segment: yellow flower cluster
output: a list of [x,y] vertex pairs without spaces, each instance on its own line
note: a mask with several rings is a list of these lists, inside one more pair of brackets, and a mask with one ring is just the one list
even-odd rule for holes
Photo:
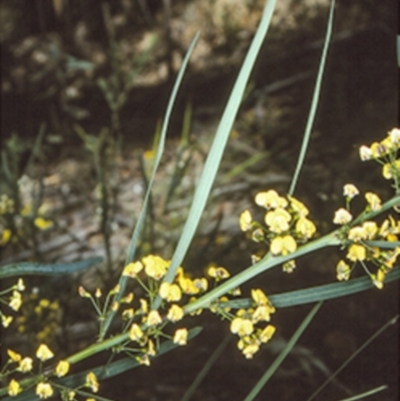
[[[254,220],[249,210],[243,211],[240,216],[239,223],[242,231],[250,233],[252,240],[256,242],[263,242],[269,244],[269,249],[272,255],[287,255],[296,251],[298,245],[306,242],[316,233],[316,228],[313,222],[307,218],[309,211],[303,203],[291,196],[284,197],[279,195],[274,189],[269,191],[257,193],[255,197],[255,203],[266,210],[264,217],[264,225]],[[287,265],[287,271],[293,270],[293,261],[288,267]]]
[[[206,278],[193,278],[186,274],[183,268],[179,267],[171,284],[163,280],[169,269],[170,262],[157,255],[147,255],[140,260],[130,263],[124,267],[122,275],[135,280],[145,294],[142,298],[136,299],[133,292],[122,298],[118,304],[111,305],[110,308],[115,311],[123,304],[122,316],[124,323],[123,332],[128,333],[131,343],[119,350],[135,357],[138,362],[145,365],[150,365],[150,358],[156,355],[159,349],[161,338],[170,338],[175,344],[182,345],[187,344],[188,330],[184,327],[177,328],[171,336],[163,331],[169,323],[176,323],[182,320],[185,314],[182,304],[193,301],[195,297],[208,289],[208,282]],[[109,305],[109,297],[119,291],[118,287],[108,294],[103,307],[100,306],[101,290],[96,290],[94,297],[80,286],[79,293],[82,297],[89,298],[93,303],[95,308],[102,319],[108,314],[107,305]],[[153,309],[154,300],[159,300],[160,305],[157,309]]]
[[360,157],[362,161],[371,160],[377,161],[382,167],[382,174],[385,179],[393,180],[393,185],[397,193],[400,189],[400,160],[398,154],[400,147],[400,129],[394,127],[381,142],[375,142],[370,146],[361,146],[359,150]]
[[[46,344],[40,344],[36,351],[36,358],[39,362],[39,371],[40,381],[36,383],[35,391],[40,399],[47,399],[54,395],[54,389],[50,379],[51,374],[47,374],[45,379],[43,374],[43,363],[54,358],[54,354]],[[16,364],[18,365],[15,369],[5,372],[5,376],[7,376],[14,371],[27,374],[31,373],[34,367],[34,362],[32,358],[28,357],[23,357],[18,353],[8,348],[7,353],[8,356],[7,367]],[[52,373],[52,375],[60,378],[65,376],[69,371],[70,365],[68,361],[62,360],[58,362],[58,363]],[[15,379],[11,379],[8,386],[8,394],[12,397],[16,396],[24,390],[20,382]]]
[[251,359],[256,352],[260,349],[261,345],[268,342],[272,337],[276,329],[273,325],[269,324],[265,325],[265,327],[257,327],[257,323],[270,322],[271,314],[275,312],[275,308],[261,289],[253,289],[251,292],[253,303],[252,307],[248,309],[239,309],[234,316],[230,315],[231,321],[230,329],[232,333],[240,336],[237,345],[239,349],[247,359]]
[[[0,303],[5,304],[15,312],[19,311],[22,304],[22,296],[21,292],[25,290],[25,285],[21,277],[16,284],[4,290],[0,291]],[[13,316],[5,315],[0,309],[0,316],[2,325],[5,329],[10,325],[13,320]],[[11,293],[11,296],[7,299],[6,295]]]
[[[357,263],[360,263],[371,279],[376,287],[380,289],[383,288],[383,284],[386,274],[393,268],[400,253],[400,247],[396,246],[386,248],[380,248],[380,244],[384,242],[389,244],[398,242],[400,237],[400,220],[395,220],[390,214],[379,227],[376,222],[365,220],[361,223],[356,225],[352,225],[353,217],[349,210],[351,198],[359,194],[358,189],[352,184],[345,184],[343,193],[346,198],[346,208],[341,208],[336,211],[333,220],[334,223],[343,226],[341,233],[342,241],[347,247],[347,252],[346,259],[351,262],[351,266],[343,260],[339,261],[336,267],[337,279],[341,281],[349,279],[351,272]],[[378,195],[368,191],[365,195],[367,203],[364,212],[377,211],[381,209],[381,201]],[[370,271],[369,265],[373,265],[375,272]]]

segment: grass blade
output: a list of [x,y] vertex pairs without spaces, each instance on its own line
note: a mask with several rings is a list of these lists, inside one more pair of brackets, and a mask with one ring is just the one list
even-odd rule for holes
[[331,37],[333,22],[334,9],[335,5],[335,0],[332,0],[331,3],[327,28],[323,49],[322,53],[317,77],[311,106],[307,122],[302,144],[297,163],[290,187],[289,191],[289,195],[292,195],[294,192],[300,172],[302,167],[309,142],[312,128],[317,108],[321,87],[322,80],[329,44]]
[[29,275],[51,275],[68,274],[87,269],[103,261],[102,257],[95,257],[80,261],[68,263],[57,263],[53,264],[37,263],[25,262],[8,264],[0,267],[0,279],[7,277],[11,277]]
[[[189,214],[176,249],[173,256],[165,281],[171,282],[175,274],[178,267],[182,262],[192,241],[202,215],[219,167],[226,144],[245,91],[248,80],[256,59],[269,27],[272,16],[275,6],[276,0],[270,0],[265,7],[261,21],[242,66],[219,124],[217,131],[196,190]],[[157,307],[157,301],[154,306]]]

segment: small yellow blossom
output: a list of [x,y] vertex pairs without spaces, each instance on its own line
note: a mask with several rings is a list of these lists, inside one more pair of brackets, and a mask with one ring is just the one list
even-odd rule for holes
[[207,291],[208,287],[208,283],[206,278],[202,277],[204,278],[197,278],[193,280],[193,283],[195,287],[198,291],[198,292],[202,292]]
[[24,373],[29,372],[32,370],[33,366],[33,362],[32,358],[28,357],[25,357],[20,361],[19,366],[17,370]]
[[359,194],[359,190],[352,184],[345,184],[343,190],[343,194],[346,198],[351,199],[355,197],[355,196]]
[[376,223],[372,221],[367,221],[363,223],[362,227],[365,235],[365,239],[369,240],[373,239],[376,235],[378,231],[378,228]]
[[122,276],[127,276],[132,278],[136,277],[139,272],[143,269],[143,264],[139,261],[135,262],[132,262],[125,266],[125,267],[122,274],[124,275]]
[[183,310],[179,305],[173,304],[170,308],[167,315],[167,319],[173,322],[176,322],[182,319],[184,315],[184,311]]
[[349,247],[348,251],[347,258],[353,262],[358,261],[362,261],[366,259],[366,249],[363,245],[353,244]]
[[181,290],[179,286],[176,284],[171,284],[167,282],[163,282],[160,287],[159,292],[159,296],[160,294],[161,298],[165,299],[170,302],[175,302],[180,300],[182,296]]
[[140,309],[143,314],[144,314],[148,312],[148,304],[147,300],[141,298],[139,301],[141,306]]
[[39,228],[41,230],[45,230],[53,226],[53,222],[51,220],[47,220],[42,217],[36,217],[34,221],[35,226]]
[[143,354],[145,355],[142,355],[138,357],[136,357],[136,361],[137,360],[139,364],[147,366],[150,366],[150,360],[148,355],[147,354]]
[[218,267],[210,266],[207,272],[209,276],[216,279],[217,281],[228,278],[230,277],[230,273],[223,267]]
[[288,198],[290,201],[290,203],[291,207],[296,214],[300,217],[306,217],[309,213],[309,211],[307,207],[301,202],[295,198],[290,196],[288,196]]
[[400,160],[396,160],[392,163],[386,163],[382,168],[382,174],[385,179],[391,179],[395,177],[400,175]]
[[278,195],[278,193],[274,190],[269,190],[269,191],[256,194],[255,199],[255,203],[258,205],[267,209],[272,209],[280,207],[281,208],[285,208],[288,204],[287,200],[284,198]]
[[379,158],[388,154],[389,153],[389,149],[382,143],[374,142],[371,146],[370,148],[372,153],[373,158]]
[[336,267],[337,279],[340,281],[346,281],[349,279],[351,270],[349,265],[345,262],[342,260],[340,260],[337,265]]
[[305,217],[300,217],[298,221],[296,223],[296,231],[302,235],[305,239],[309,239],[310,238],[315,234],[316,230],[316,228],[313,222]]
[[297,245],[295,240],[291,235],[287,235],[285,236],[281,236],[274,238],[271,242],[270,246],[270,250],[273,255],[278,255],[282,254],[284,256],[295,251],[297,249]]
[[356,227],[352,227],[348,232],[347,236],[350,241],[359,242],[362,240],[366,239],[366,233],[363,227],[359,226],[354,226]]
[[252,216],[249,210],[246,210],[241,213],[239,220],[240,229],[245,232],[251,229],[252,225]]
[[285,263],[284,263],[282,267],[284,272],[287,273],[293,273],[296,267],[296,263],[295,260],[291,260]]
[[398,148],[400,147],[400,129],[396,128],[393,128],[390,132],[389,130],[388,136],[395,147]]
[[97,288],[95,292],[95,297],[99,299],[100,297],[101,299],[102,293],[100,288],[99,288]]
[[372,152],[370,148],[364,145],[362,145],[359,150],[359,153],[361,161],[365,161],[373,159],[372,158]]
[[270,321],[270,317],[271,309],[269,306],[263,305],[261,305],[257,307],[252,316],[252,321],[254,324],[259,322],[260,321]]
[[245,346],[242,350],[242,352],[246,359],[252,359],[254,355],[259,349],[259,345],[255,342]]
[[173,339],[173,343],[177,344],[182,346],[187,344],[188,332],[186,328],[176,329]]
[[8,389],[8,393],[11,397],[16,396],[18,395],[21,390],[20,384],[16,381],[17,380],[12,379],[9,384]]
[[134,317],[134,309],[132,308],[128,308],[130,309],[127,309],[122,312],[122,316],[124,320],[128,320]]
[[41,399],[46,399],[52,396],[54,392],[52,387],[49,383],[45,383],[41,382],[37,384],[36,389],[36,393],[39,397]]
[[14,290],[10,299],[9,305],[11,309],[15,310],[13,311],[18,311],[22,304],[22,297],[20,292]]
[[343,208],[339,208],[335,213],[333,221],[335,224],[342,225],[349,223],[352,219],[353,218],[349,211]]
[[8,348],[7,353],[10,359],[14,362],[20,362],[22,359],[21,355]]
[[[74,391],[69,391],[67,395],[67,400],[69,401],[73,401],[75,400],[76,392]],[[90,399],[85,400],[87,401]],[[95,401],[94,399],[91,400]]]
[[142,261],[145,266],[145,271],[146,275],[155,279],[155,280],[159,280],[165,276],[169,263],[160,257],[155,255],[148,255],[142,259]]
[[148,356],[155,356],[156,354],[156,352],[154,344],[152,340],[149,340],[147,346],[147,352],[146,352]]
[[129,331],[129,337],[131,341],[138,341],[144,336],[143,332],[139,326],[137,325],[139,324],[133,323]]
[[258,227],[251,233],[251,239],[255,242],[259,243],[264,241],[265,237],[265,234],[262,228]]
[[162,321],[162,319],[158,311],[156,310],[152,310],[148,315],[147,320],[146,322],[148,326],[155,326],[159,325]]
[[1,238],[0,241],[0,245],[4,245],[8,243],[10,240],[12,235],[12,231],[9,229],[4,229],[2,232]]
[[78,291],[79,295],[84,298],[90,298],[91,296],[91,294],[85,290],[83,286],[79,286]]
[[96,376],[93,372],[89,372],[86,377],[86,382],[85,384],[88,388],[89,386],[94,393],[98,392],[99,386],[99,384]]
[[377,211],[381,209],[381,201],[379,197],[375,194],[370,192],[367,192],[365,195],[365,199],[366,199],[372,211]]
[[57,365],[55,371],[55,373],[57,377],[61,377],[65,376],[68,372],[70,367],[70,365],[68,361],[60,361]]
[[241,317],[237,317],[232,320],[230,327],[230,329],[233,334],[237,334],[241,337],[248,335],[249,335],[253,332],[254,328],[253,324],[251,320],[242,318]]
[[135,293],[131,292],[129,294],[121,299],[121,303],[126,304],[128,304],[132,302],[134,298],[134,294]]
[[383,287],[383,283],[385,278],[385,274],[383,270],[381,269],[379,269],[376,275],[372,274],[371,277],[373,283],[378,289],[382,289]]
[[1,313],[2,326],[5,328],[9,327],[9,326],[13,320],[13,317],[11,316],[6,316],[2,314]]
[[269,325],[264,328],[264,329],[260,334],[259,338],[262,343],[266,343],[271,339],[274,334],[276,330],[275,326],[271,325]]
[[266,305],[270,302],[264,292],[260,289],[252,289],[251,292],[251,296],[254,301],[257,305]]
[[19,278],[17,284],[13,287],[17,290],[20,291],[20,292],[25,290],[25,286],[24,282],[22,278]]
[[290,221],[291,221],[292,217],[284,208],[278,208],[274,210],[267,212],[264,219],[267,225],[271,231],[278,234],[288,230]]
[[50,359],[54,357],[54,356],[53,352],[49,349],[47,345],[43,344],[41,344],[38,348],[36,352],[36,357],[43,362]]

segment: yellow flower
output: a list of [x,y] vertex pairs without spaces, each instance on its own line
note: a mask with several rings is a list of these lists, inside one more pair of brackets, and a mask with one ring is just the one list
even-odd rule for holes
[[38,348],[36,352],[36,357],[43,362],[50,359],[54,357],[54,356],[53,352],[49,349],[47,345],[43,344],[41,344]]
[[240,229],[245,232],[251,229],[252,225],[252,216],[249,210],[246,210],[241,213],[239,220]]
[[183,309],[179,306],[175,304],[172,304],[170,308],[167,315],[167,319],[173,322],[176,322],[182,319],[184,315],[184,313]]
[[186,328],[176,329],[173,339],[173,343],[180,345],[182,345],[182,346],[187,344],[188,332]]
[[148,255],[142,259],[142,261],[145,266],[145,271],[146,275],[155,279],[155,280],[159,280],[165,276],[169,263],[160,257],[155,255]]
[[343,195],[349,199],[351,199],[354,197],[359,194],[359,190],[352,184],[345,184],[343,190]]
[[143,314],[147,313],[148,311],[148,304],[146,300],[144,299],[140,299],[139,301],[141,306],[140,309]]
[[288,204],[287,200],[284,198],[279,196],[277,192],[274,190],[268,190],[270,191],[257,193],[255,199],[255,203],[258,205],[267,209],[272,209],[280,207],[281,208],[285,208]]
[[91,294],[85,290],[83,286],[79,286],[78,291],[79,295],[84,298],[90,298],[91,296]]
[[348,251],[347,258],[353,262],[358,261],[362,261],[366,259],[366,249],[363,245],[353,244],[349,247]]
[[129,337],[131,341],[138,341],[144,336],[143,332],[139,326],[135,323],[133,323],[129,331]]
[[12,379],[9,384],[8,389],[8,393],[11,397],[16,396],[17,396],[21,389],[20,385],[16,380]]
[[160,294],[161,298],[165,299],[170,302],[174,302],[180,300],[182,296],[181,290],[177,284],[172,284],[165,282],[163,282],[160,287],[159,292],[159,296]]
[[292,218],[292,217],[284,208],[278,208],[274,210],[267,212],[264,219],[270,230],[275,233],[281,233],[289,229],[289,224]]
[[52,387],[49,383],[45,383],[41,382],[37,384],[36,389],[36,394],[42,399],[46,399],[52,396],[53,395],[53,391]]
[[22,359],[21,355],[17,353],[10,349],[9,350],[8,348],[7,353],[10,359],[14,362],[20,362]]
[[365,197],[372,211],[377,211],[381,209],[381,201],[379,197],[375,194],[370,192],[365,193]]
[[157,310],[152,310],[148,315],[147,320],[146,322],[148,326],[156,326],[162,322],[161,316]]
[[290,201],[291,207],[296,214],[300,217],[306,217],[309,213],[309,211],[307,207],[301,202],[295,198],[290,196],[288,196],[288,197]]
[[41,230],[45,230],[53,226],[53,222],[51,220],[47,220],[41,217],[36,217],[34,221],[35,226],[39,228]]
[[94,393],[98,392],[99,386],[99,384],[96,376],[93,372],[89,372],[86,377],[86,382],[85,384],[88,388],[89,386]]
[[335,224],[342,225],[349,223],[352,219],[353,218],[349,211],[343,208],[339,208],[335,213],[333,221]]
[[300,217],[296,224],[296,231],[302,235],[305,239],[308,239],[312,237],[316,231],[316,228],[313,222],[305,217]]
[[257,307],[252,316],[252,322],[255,323],[259,322],[260,321],[270,321],[270,317],[271,309],[269,306],[263,305],[261,305]]
[[337,279],[340,281],[346,281],[349,279],[351,270],[350,271],[350,266],[342,260],[340,260],[337,265],[336,267]]
[[193,283],[195,287],[198,291],[196,292],[202,292],[207,291],[208,287],[208,283],[206,278],[202,277],[204,278],[197,278],[193,280]]
[[400,160],[396,160],[392,163],[387,163],[383,166],[382,170],[382,174],[385,179],[391,179],[395,177],[400,175]]
[[57,377],[61,377],[65,376],[68,372],[70,367],[70,365],[68,361],[60,361],[57,365],[55,371],[55,373]]
[[393,128],[390,132],[389,130],[388,136],[390,139],[390,140],[394,147],[399,148],[400,146],[400,129],[397,128]]
[[18,311],[22,304],[22,297],[20,293],[20,292],[14,290],[10,299],[9,305],[11,309],[15,310],[13,311]]
[[4,245],[10,241],[12,235],[12,231],[9,229],[4,229],[1,236],[0,243],[2,245]]
[[284,256],[295,251],[297,249],[297,245],[295,240],[291,235],[287,235],[282,237],[277,237],[275,238],[271,241],[270,250],[273,255],[278,255],[282,254]]
[[22,278],[19,278],[17,283],[14,287],[15,289],[19,291],[23,291],[25,290],[25,286],[24,282]]
[[359,150],[359,153],[361,161],[365,161],[373,159],[372,158],[372,152],[370,148],[364,145],[362,145]]
[[366,239],[369,240],[373,239],[376,235],[378,231],[378,228],[376,223],[372,221],[365,221],[362,226],[365,236]]
[[156,354],[156,352],[153,341],[151,340],[148,341],[147,351],[148,352],[146,352],[148,356],[155,356]]
[[252,358],[254,355],[259,349],[259,345],[255,342],[252,343],[248,345],[243,348],[242,352],[246,359],[252,359]]
[[266,305],[270,302],[264,292],[260,289],[252,289],[251,292],[251,296],[254,301],[257,305]]
[[124,320],[128,320],[134,317],[134,309],[132,308],[128,308],[130,309],[127,309],[122,312],[122,316]]
[[259,338],[262,343],[266,343],[271,339],[274,334],[276,330],[276,329],[273,325],[269,325],[264,328],[264,329],[260,334]]
[[13,319],[13,317],[11,316],[6,316],[2,314],[1,313],[2,326],[5,328],[7,328],[11,323]]
[[237,317],[232,320],[230,327],[230,329],[233,334],[237,334],[241,337],[248,335],[249,335],[253,332],[254,328],[252,321],[248,319],[244,319],[240,317]]
[[296,268],[296,264],[295,260],[291,260],[283,264],[283,271],[286,273],[293,273],[294,269]]
[[32,358],[28,357],[25,357],[20,361],[19,366],[17,370],[25,373],[31,371],[33,367],[33,362]]
[[135,262],[132,262],[125,266],[125,267],[122,274],[124,275],[122,276],[127,276],[133,278],[143,269],[143,264],[139,261]]
[[381,269],[379,269],[376,275],[371,274],[371,278],[373,282],[373,283],[378,289],[382,289],[383,288],[383,284],[385,277],[385,272]]
[[230,276],[229,272],[223,267],[218,267],[210,266],[207,272],[209,276],[216,279],[218,281],[224,279],[231,277]]
[[363,227],[358,226],[354,226],[356,227],[351,228],[348,233],[347,236],[350,241],[359,242],[362,240],[366,239],[366,233]]
[[371,145],[371,150],[373,158],[379,158],[388,154],[389,152],[389,150],[384,144],[375,142]]

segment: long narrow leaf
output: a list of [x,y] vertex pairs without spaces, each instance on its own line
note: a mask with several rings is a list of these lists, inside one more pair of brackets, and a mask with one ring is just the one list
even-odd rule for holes
[[165,281],[171,282],[178,267],[182,262],[192,241],[202,215],[219,167],[225,147],[245,91],[248,80],[256,59],[269,27],[272,16],[275,6],[276,0],[270,0],[265,7],[261,21],[242,66],[221,119],[201,176],[195,192],[193,201],[184,227],[179,241],[171,262]]
[[0,279],[7,277],[11,277],[29,275],[51,275],[68,274],[87,269],[101,262],[103,258],[99,257],[95,257],[84,260],[68,263],[53,263],[55,264],[37,263],[25,262],[8,264],[0,267]]
[[320,92],[323,74],[330,40],[332,31],[334,10],[335,4],[335,0],[332,0],[329,15],[326,34],[317,77],[311,106],[307,122],[303,140],[295,171],[292,180],[289,191],[290,196],[294,193],[295,187],[302,167],[309,142],[312,128],[317,108]]

